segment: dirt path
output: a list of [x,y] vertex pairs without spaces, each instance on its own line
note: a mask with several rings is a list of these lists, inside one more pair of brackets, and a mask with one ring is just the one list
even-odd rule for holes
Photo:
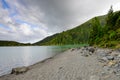
[[74,51],[69,50],[56,56],[51,59],[49,59],[42,63],[39,63],[30,67],[32,68],[27,72],[23,74],[16,75],[12,74],[1,77],[0,80],[119,80],[119,77],[114,76],[116,75],[110,75],[112,74],[107,75],[103,73],[102,63],[99,63],[95,54],[87,57],[83,56],[81,56],[80,50],[75,49]]

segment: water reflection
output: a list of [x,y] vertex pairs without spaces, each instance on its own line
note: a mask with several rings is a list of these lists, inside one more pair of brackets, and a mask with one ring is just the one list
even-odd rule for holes
[[32,65],[47,58],[51,57],[61,52],[62,51],[63,51],[69,48],[74,47],[72,46],[28,46],[26,47],[0,47],[0,76],[5,74],[10,73],[11,69],[16,67],[27,66]]
[[30,53],[30,47],[25,47],[27,48],[23,48],[23,53],[24,53],[22,57],[24,66],[28,66],[30,64],[31,54],[30,56],[31,51]]
[[35,47],[29,46],[25,47],[0,47],[0,75],[2,75],[10,72],[12,68],[24,66],[27,66],[32,65],[40,61],[55,55],[56,54],[58,49],[56,51],[55,47],[45,46],[35,46],[37,47],[33,46]]

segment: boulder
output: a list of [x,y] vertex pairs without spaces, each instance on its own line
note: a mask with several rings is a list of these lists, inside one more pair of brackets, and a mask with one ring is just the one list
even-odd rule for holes
[[91,47],[90,49],[89,47],[89,52],[95,53],[93,52],[95,52],[95,48]]
[[108,58],[107,57],[103,57],[98,59],[100,63],[101,62],[107,62],[108,60]]
[[28,67],[19,67],[17,68],[13,68],[11,74],[17,74],[15,75],[27,72],[29,69]]
[[109,55],[110,56],[106,56],[108,60],[114,60],[114,57]]
[[70,50],[72,51],[76,50],[74,49],[74,48]]

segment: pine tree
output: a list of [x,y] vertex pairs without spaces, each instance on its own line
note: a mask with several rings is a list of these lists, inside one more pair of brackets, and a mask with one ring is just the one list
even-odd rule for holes
[[114,21],[113,20],[113,9],[111,5],[109,12],[108,10],[108,12],[106,20],[106,24],[108,28],[108,29],[112,29]]

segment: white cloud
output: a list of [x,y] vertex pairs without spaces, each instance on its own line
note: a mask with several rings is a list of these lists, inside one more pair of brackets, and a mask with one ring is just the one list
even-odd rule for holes
[[31,26],[25,23],[24,23],[19,26],[19,30],[17,30],[21,32],[21,35],[23,33],[25,35],[29,35],[27,36],[32,35],[33,35],[33,30],[32,32]]
[[[0,28],[0,39],[5,40],[13,40],[23,42],[34,42],[40,40],[49,35],[69,29],[78,25],[95,16],[106,14],[111,5],[113,5],[113,7],[115,10],[119,10],[120,8],[120,1],[118,0],[83,0],[43,0],[6,0],[10,7],[10,9],[3,9],[2,6],[1,2],[0,4],[0,24],[4,24],[3,25],[8,27],[9,28],[1,27]],[[18,22],[16,21],[17,19],[18,21]]]

